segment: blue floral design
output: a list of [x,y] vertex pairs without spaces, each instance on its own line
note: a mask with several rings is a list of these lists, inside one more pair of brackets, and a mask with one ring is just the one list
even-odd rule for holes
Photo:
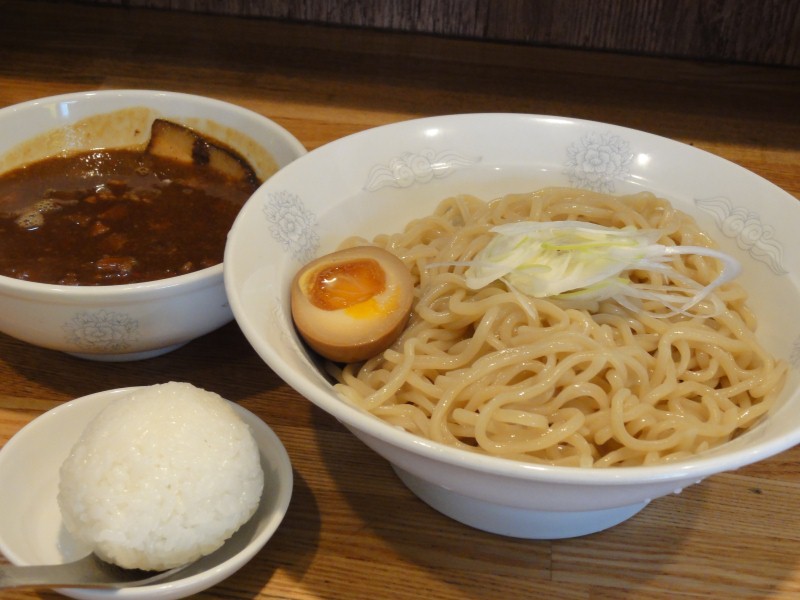
[[796,369],[800,369],[800,336],[795,339],[792,345],[789,360],[790,364]]
[[139,325],[138,321],[123,313],[104,310],[93,312],[84,312],[78,313],[69,321],[62,326],[68,342],[81,349],[86,350],[112,352],[118,352],[126,350],[137,337]]
[[745,207],[735,206],[729,198],[721,196],[702,199],[695,199],[696,206],[711,215],[724,235],[735,240],[740,248],[746,251],[754,259],[764,263],[777,275],[785,275],[789,272],[783,265],[783,244],[774,238],[775,230],[771,225],[764,223],[759,215]]
[[316,216],[305,207],[301,199],[296,195],[286,191],[282,191],[269,194],[269,199],[264,207],[264,213],[270,224],[270,231],[273,237],[277,241],[298,260],[305,262],[313,258],[319,243],[319,237],[315,230],[317,223]]
[[630,173],[630,168],[633,158],[629,143],[617,135],[609,133],[592,132],[586,134],[567,148],[566,174],[570,182],[574,186],[606,193],[615,192],[615,180],[627,177]]
[[417,183],[422,184],[427,183],[436,178],[443,178],[458,170],[472,166],[481,161],[481,157],[468,157],[451,150],[437,152],[431,149],[426,149],[419,152],[408,152],[393,158],[386,165],[378,164],[372,167],[368,175],[364,189],[372,192],[384,187],[407,188]]

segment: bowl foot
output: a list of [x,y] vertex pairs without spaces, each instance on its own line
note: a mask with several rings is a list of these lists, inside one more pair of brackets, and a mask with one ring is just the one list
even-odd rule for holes
[[182,342],[177,344],[156,349],[144,351],[127,353],[111,354],[66,352],[72,356],[84,359],[105,362],[122,362],[142,360],[163,355],[178,349],[189,342]]
[[632,517],[646,506],[647,502],[600,510],[575,512],[557,511],[540,511],[506,506],[471,498],[426,481],[393,465],[398,476],[411,491],[430,506],[449,517],[467,525],[487,532],[512,537],[530,539],[561,539],[591,534],[614,526]]

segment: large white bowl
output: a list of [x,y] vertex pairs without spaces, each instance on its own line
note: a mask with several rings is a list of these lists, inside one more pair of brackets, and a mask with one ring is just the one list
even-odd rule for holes
[[[785,450],[800,441],[800,401],[796,370],[800,357],[800,323],[786,308],[800,304],[797,276],[800,272],[800,249],[794,241],[800,228],[800,202],[769,182],[725,160],[689,146],[646,133],[607,124],[546,116],[503,114],[480,114],[437,117],[398,123],[362,132],[321,147],[285,168],[258,190],[246,205],[232,228],[225,254],[225,282],[235,317],[254,349],[291,386],[342,423],[371,448],[387,459],[410,489],[436,509],[474,527],[506,535],[533,538],[569,537],[601,530],[629,518],[655,498],[678,491],[716,473],[737,468]],[[759,337],[774,355],[792,361],[794,368],[774,413],[743,436],[701,456],[668,466],[598,469],[538,466],[456,450],[413,436],[341,401],[292,328],[288,284],[299,267],[310,258],[332,250],[346,235],[357,234],[369,238],[378,233],[399,231],[411,219],[429,214],[440,200],[458,193],[470,193],[488,200],[511,192],[530,191],[548,185],[565,185],[623,194],[649,189],[697,217],[701,226],[715,235],[724,250],[738,257],[744,265],[743,281],[751,293],[751,305],[760,317]]]
[[[78,559],[89,552],[63,528],[57,500],[59,468],[91,419],[111,403],[137,388],[122,388],[97,393],[73,400],[45,413],[20,430],[0,451],[0,513],[0,551],[12,563],[18,565],[37,565],[58,564]],[[287,512],[293,490],[293,474],[288,454],[276,434],[257,416],[234,403],[233,408],[249,426],[258,446],[265,478],[264,491],[255,515],[218,550],[156,584],[118,590],[60,589],[64,595],[84,599],[167,600],[186,597],[215,585],[246,564],[271,538]]]
[[[233,320],[224,289],[221,264],[199,271],[158,281],[114,286],[62,286],[31,282],[0,276],[0,331],[29,343],[91,359],[117,361],[141,359],[166,353]],[[187,125],[224,143],[238,151],[249,161],[262,179],[306,152],[298,140],[287,131],[266,117],[227,102],[186,94],[141,90],[112,90],[69,94],[31,101],[0,109],[0,173],[29,162],[66,151],[137,146],[148,140],[152,120],[161,117]]]

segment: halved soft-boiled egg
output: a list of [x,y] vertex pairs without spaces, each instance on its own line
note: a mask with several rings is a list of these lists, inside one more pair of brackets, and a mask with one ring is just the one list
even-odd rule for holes
[[314,260],[303,267],[296,275],[291,286],[291,311],[297,330],[310,347],[324,357],[336,362],[360,362],[378,354],[387,348],[399,337],[409,318],[414,292],[414,283],[411,273],[401,260],[386,250],[372,246],[358,246],[334,252]]

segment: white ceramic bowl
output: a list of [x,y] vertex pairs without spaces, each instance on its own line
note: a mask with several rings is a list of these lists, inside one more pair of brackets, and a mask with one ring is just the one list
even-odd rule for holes
[[[0,451],[0,489],[15,491],[0,494],[0,551],[12,563],[18,565],[58,564],[77,559],[89,553],[63,527],[57,500],[59,468],[90,420],[113,401],[137,388],[123,388],[98,393],[73,400],[45,413],[20,430]],[[166,600],[185,597],[211,587],[229,576],[249,561],[269,540],[284,518],[292,495],[293,475],[289,458],[279,438],[258,416],[234,403],[233,408],[249,426],[258,445],[265,477],[264,492],[255,515],[218,550],[157,584],[118,590],[62,589],[61,593],[74,598],[96,599],[109,598],[151,600]]]
[[[200,271],[158,281],[114,286],[63,286],[29,282],[0,276],[0,331],[29,343],[91,359],[116,361],[140,359],[166,353],[233,320],[224,289],[221,264]],[[69,94],[31,101],[0,109],[0,172],[64,151],[136,146],[147,140],[153,118],[162,117],[184,124],[227,144],[245,156],[262,179],[306,152],[303,146],[287,131],[266,117],[232,104],[204,97],[159,91],[133,90],[114,90]]]
[[[285,168],[258,190],[243,209],[230,234],[225,256],[226,286],[236,320],[259,355],[298,392],[342,422],[366,444],[388,460],[408,487],[437,510],[472,526],[500,534],[531,538],[561,538],[603,530],[632,516],[653,499],[675,492],[708,476],[776,454],[800,441],[800,405],[796,369],[800,360],[800,323],[785,308],[799,304],[800,247],[794,242],[800,227],[800,202],[767,181],[727,161],[687,145],[642,132],[606,124],[546,116],[503,114],[439,116],[394,124],[362,132],[321,147]],[[695,458],[668,466],[598,469],[539,466],[460,451],[413,436],[341,401],[292,328],[288,286],[297,269],[310,258],[330,251],[345,237],[353,233],[369,239],[378,233],[398,231],[413,218],[429,214],[440,200],[458,193],[470,193],[488,200],[507,193],[530,191],[549,185],[565,185],[618,193],[650,190],[697,217],[701,226],[744,264],[743,282],[751,292],[751,304],[760,318],[759,336],[771,353],[794,364],[785,392],[770,417],[734,441]]]

